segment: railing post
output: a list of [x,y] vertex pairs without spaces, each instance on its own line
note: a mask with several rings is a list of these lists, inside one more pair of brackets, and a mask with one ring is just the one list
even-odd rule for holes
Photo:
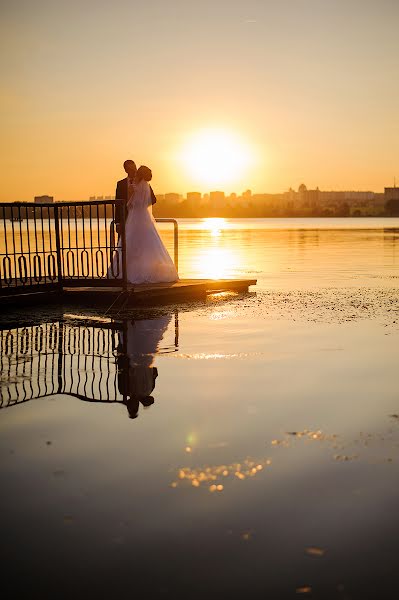
[[59,212],[59,208],[56,204],[54,207],[54,221],[55,227],[56,249],[57,263],[58,279],[59,287],[63,290],[63,280],[61,254],[60,231],[59,215],[58,210]]
[[177,273],[179,268],[178,263],[178,253],[179,249],[178,244],[179,244],[178,235],[178,225],[177,221],[174,221],[174,261]]
[[124,292],[127,292],[128,287],[127,283],[127,268],[126,245],[126,232],[125,228],[126,216],[126,209],[125,204],[121,202],[121,227],[122,249],[122,287]]

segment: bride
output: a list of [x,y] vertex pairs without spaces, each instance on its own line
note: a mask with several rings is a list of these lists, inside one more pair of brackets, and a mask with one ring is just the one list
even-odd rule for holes
[[[128,211],[125,224],[127,281],[134,284],[151,283],[174,282],[179,279],[175,266],[159,235],[152,212],[152,203],[150,187],[148,182],[152,179],[152,172],[147,166],[140,166],[137,172],[134,192],[128,201],[127,206]],[[117,273],[122,273],[122,254],[121,250],[122,242],[121,237],[108,273],[109,278],[115,277]]]

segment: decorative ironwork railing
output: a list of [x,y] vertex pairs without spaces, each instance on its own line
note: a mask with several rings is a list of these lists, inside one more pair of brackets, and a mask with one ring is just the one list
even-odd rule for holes
[[[11,294],[15,292],[50,289],[60,289],[64,286],[105,285],[127,288],[125,221],[120,222],[119,234],[116,230],[115,219],[118,205],[123,203],[119,200],[101,200],[87,202],[34,204],[36,203],[0,203],[0,295]],[[178,270],[178,225],[175,219],[157,219],[158,222],[174,224],[174,261]]]

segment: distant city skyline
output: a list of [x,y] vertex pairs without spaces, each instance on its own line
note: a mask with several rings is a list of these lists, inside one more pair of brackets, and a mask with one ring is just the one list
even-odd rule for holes
[[[243,197],[249,192],[251,196],[276,195],[276,196],[286,194],[292,191],[297,191],[292,187],[287,187],[284,191],[276,192],[267,191],[259,192],[253,190],[249,188],[240,192],[232,192],[228,193],[223,190],[210,190],[203,192],[193,190],[181,193],[174,191],[161,193],[155,192],[157,196],[163,198],[167,196],[177,196],[182,199],[200,200],[207,197],[209,198],[211,194],[218,193],[222,193],[226,198],[239,197]],[[384,190],[388,188],[396,188],[396,178],[393,179],[392,186],[386,184],[381,192],[377,192],[371,189],[367,190],[359,188],[349,189],[344,190],[340,189],[334,189],[324,190],[317,186],[314,188],[321,192],[326,193],[351,194],[384,194]],[[114,199],[115,195],[109,194],[101,194],[97,196],[95,195],[89,196],[88,200],[107,200]],[[307,185],[303,183],[298,186],[298,192],[303,185],[307,189]]]
[[[384,217],[399,216],[399,187],[385,187],[383,194],[370,191],[326,191],[318,189],[309,189],[302,183],[297,190],[291,189],[280,194],[254,193],[248,189],[240,195],[233,193],[227,195],[222,191],[212,191],[203,195],[198,192],[188,192],[186,196],[176,193],[157,194],[157,203],[153,206],[154,217],[197,218],[220,217],[229,218],[302,217]],[[111,195],[91,197],[88,201],[76,200],[77,212],[90,211],[104,200],[103,209],[112,215],[111,199]],[[34,200],[35,209],[31,205],[28,209],[30,215],[34,215],[36,210],[42,210],[43,205],[52,205],[55,199],[51,196],[36,196]],[[5,215],[9,218],[18,217],[21,204],[8,203]],[[63,202],[58,201],[59,206],[63,206]],[[45,215],[48,209],[44,207]]]
[[[254,198],[258,198],[262,196],[284,196],[294,192],[300,192],[302,188],[309,191],[317,191],[323,194],[332,194],[352,196],[365,197],[384,196],[385,190],[397,190],[399,194],[399,188],[396,184],[396,178],[394,177],[391,185],[384,185],[383,191],[367,190],[360,186],[352,189],[323,189],[317,185],[313,190],[303,183],[300,184],[296,190],[292,186],[286,187],[283,191],[275,192],[267,191],[259,192],[248,188],[240,192],[232,192],[228,193],[221,189],[209,190],[202,192],[193,190],[181,193],[174,191],[160,193],[155,190],[156,197],[163,199],[167,198],[172,199],[196,201],[212,198],[212,196],[221,194],[227,199],[241,198],[247,196]],[[70,199],[58,198],[53,194],[43,194],[41,195],[36,195],[32,198],[19,198],[13,202],[58,202],[79,201],[102,200],[111,200],[115,198],[115,194],[101,194],[97,195],[93,194],[87,198],[77,197]]]

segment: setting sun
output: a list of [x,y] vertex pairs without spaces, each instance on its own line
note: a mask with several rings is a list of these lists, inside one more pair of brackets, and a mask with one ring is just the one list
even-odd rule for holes
[[181,156],[182,161],[195,183],[199,184],[216,185],[231,184],[241,179],[253,160],[252,152],[246,143],[236,135],[228,131],[216,129],[208,129],[198,132],[188,139],[183,149]]

